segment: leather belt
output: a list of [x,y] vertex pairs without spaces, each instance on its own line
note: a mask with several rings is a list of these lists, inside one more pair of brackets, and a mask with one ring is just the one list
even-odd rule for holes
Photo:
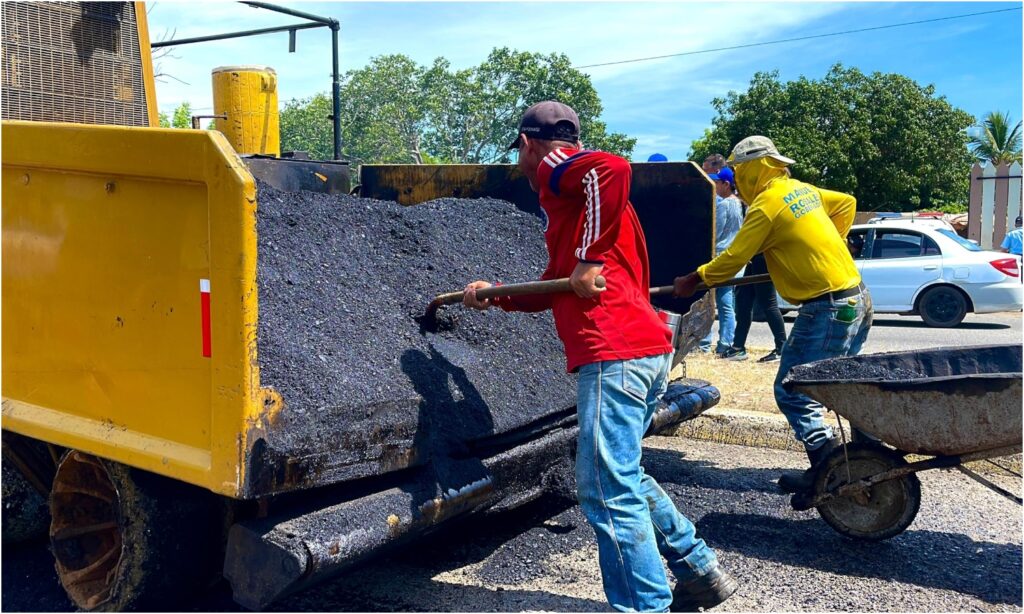
[[803,304],[827,300],[830,301],[835,301],[856,296],[861,293],[866,289],[863,283],[859,283],[857,286],[844,290],[829,292],[807,300]]

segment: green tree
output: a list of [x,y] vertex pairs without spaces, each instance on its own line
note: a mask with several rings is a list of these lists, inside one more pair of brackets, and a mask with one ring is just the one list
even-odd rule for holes
[[174,128],[185,129],[193,127],[191,123],[192,111],[191,104],[188,102],[183,102],[174,110],[171,125]]
[[980,133],[970,138],[969,144],[972,152],[978,160],[985,161],[993,164],[1021,162],[1022,158],[1022,138],[1021,131],[1022,125],[1020,121],[1011,129],[1011,119],[1009,113],[989,112],[977,128]]
[[164,128],[170,128],[171,124],[170,119],[166,112],[161,111],[158,115],[159,121],[159,127]]
[[450,73],[445,60],[438,60],[427,74],[428,80],[427,94],[430,108],[428,146],[442,158],[453,162],[474,163],[508,162],[511,158],[507,146],[515,138],[518,119],[531,104],[544,100],[558,100],[572,107],[579,115],[581,126],[581,138],[587,147],[599,149],[626,156],[631,154],[637,140],[618,133],[608,133],[606,124],[599,119],[602,109],[600,99],[588,76],[574,68],[565,54],[545,54],[515,51],[507,48],[499,48],[492,51],[484,62],[472,69]]
[[424,69],[403,54],[374,57],[368,66],[347,73],[341,98],[342,120],[342,138],[346,157],[355,162],[394,163],[422,163],[421,140],[424,130],[425,105],[422,81]]
[[[404,55],[374,57],[366,67],[346,73],[341,91],[343,156],[356,163],[486,163],[510,161],[507,145],[513,140],[519,115],[532,103],[546,99],[558,99],[576,109],[581,119],[582,137],[587,146],[629,156],[636,141],[622,134],[610,133],[600,119],[601,103],[587,75],[573,69],[566,55],[517,52],[505,48],[494,50],[480,66],[455,71],[445,58],[438,58],[428,67],[420,66]],[[282,148],[304,150],[321,159],[332,154],[330,114],[331,100],[325,93],[287,103],[281,115]]]
[[756,133],[771,137],[784,154],[797,160],[792,168],[793,176],[817,185],[854,194],[860,210],[887,210],[898,211],[951,207],[966,202],[972,157],[968,151],[966,130],[974,121],[971,115],[950,105],[931,85],[923,87],[900,74],[866,73],[836,64],[822,80],[800,79],[783,83],[776,72],[755,74],[746,93],[733,92],[711,101],[717,113],[712,128],[692,143],[689,158],[699,161],[712,152],[727,154],[740,139]]
[[307,151],[313,159],[328,160],[333,158],[333,132],[330,117],[332,110],[332,99],[324,92],[305,99],[293,99],[286,104],[280,115],[281,146],[283,151]]

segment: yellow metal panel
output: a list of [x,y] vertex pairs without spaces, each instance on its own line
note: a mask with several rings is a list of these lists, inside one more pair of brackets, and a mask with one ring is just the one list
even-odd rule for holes
[[251,154],[280,155],[280,135],[276,71],[268,67],[248,66],[230,66],[215,69],[212,74],[214,109],[215,115],[226,115],[227,119],[216,119],[216,129],[223,133],[239,154]]
[[507,200],[530,209],[539,209],[539,203],[536,194],[516,165],[510,164],[480,165],[474,164],[430,165],[367,165],[362,166],[360,170],[361,196],[396,201],[404,205],[412,205],[443,197],[473,198],[488,197]]
[[148,28],[148,19],[146,11],[145,2],[133,2],[136,19],[144,86],[149,122],[150,127],[159,127],[159,117],[156,99],[155,76],[152,60],[152,51]]
[[[261,404],[256,364],[255,199],[253,179],[221,134],[211,131],[173,130],[4,121],[2,184],[3,269],[2,274],[3,428],[187,481],[233,497],[240,492],[244,475],[242,460],[249,426],[257,422]],[[204,358],[200,282],[210,280],[212,353]]]

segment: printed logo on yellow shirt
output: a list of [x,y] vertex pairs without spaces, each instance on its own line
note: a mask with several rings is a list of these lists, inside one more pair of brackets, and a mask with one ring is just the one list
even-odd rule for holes
[[794,190],[782,198],[786,206],[787,204],[792,215],[797,219],[821,207],[822,203],[820,197],[810,187],[802,187]]

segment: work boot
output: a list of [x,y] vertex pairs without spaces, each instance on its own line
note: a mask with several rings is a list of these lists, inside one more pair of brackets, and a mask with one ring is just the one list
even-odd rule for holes
[[788,493],[805,493],[813,490],[816,469],[832,451],[839,446],[838,439],[834,436],[816,449],[806,451],[812,467],[802,472],[787,471],[779,478],[778,483],[781,490]]
[[669,608],[671,612],[697,612],[701,609],[706,611],[722,603],[737,591],[738,584],[734,577],[717,567],[703,575],[683,583],[678,583],[673,590],[673,600]]

